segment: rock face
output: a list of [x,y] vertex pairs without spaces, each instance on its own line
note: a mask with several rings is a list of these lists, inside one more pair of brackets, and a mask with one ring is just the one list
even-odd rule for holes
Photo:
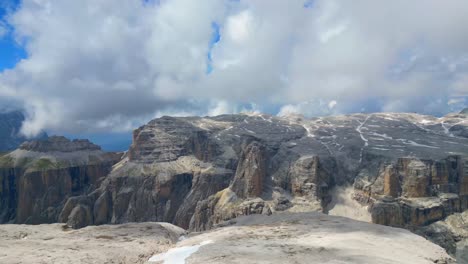
[[263,147],[257,142],[252,142],[243,150],[236,171],[232,184],[230,187],[240,198],[257,197],[261,196],[263,193],[263,182],[266,177],[266,171],[265,164],[266,160]]
[[[25,118],[24,114],[19,111],[10,111],[8,112],[0,112],[0,152],[8,151],[16,149],[20,144],[27,140],[26,137],[20,134],[20,130],[23,122],[24,122]],[[41,133],[36,139],[42,139],[47,138],[47,133]]]
[[[97,190],[82,197],[70,199],[88,207],[93,216],[89,224],[118,223],[133,221],[167,221],[192,230],[205,230],[223,221],[240,215],[257,214],[269,214],[279,211],[328,211],[331,200],[330,189],[340,185],[354,185],[354,198],[368,208],[375,223],[409,228],[423,226],[441,220],[449,215],[467,210],[468,138],[452,132],[454,127],[458,126],[457,131],[466,131],[468,117],[462,113],[439,118],[414,114],[378,113],[307,119],[298,116],[276,117],[265,115],[225,115],[214,117],[163,117],[152,121],[134,131],[132,144],[126,156],[114,168]],[[62,222],[73,221],[72,210],[62,211]]]
[[[57,222],[65,202],[68,197],[87,194],[99,186],[104,177],[111,171],[112,167],[120,158],[120,154],[105,153],[97,146],[85,140],[79,140],[71,141],[62,137],[51,137],[44,140],[23,143],[20,148],[0,158],[0,223],[25,223],[29,224],[52,223]],[[80,209],[73,214],[81,217],[83,210]],[[89,222],[85,224],[74,224],[74,226],[85,227]]]
[[[421,160],[413,158],[401,158],[397,160],[395,167],[386,167],[383,173],[379,177],[384,179],[382,180],[377,179],[375,182],[366,186],[366,195],[372,206],[372,215],[374,223],[403,227],[407,226],[412,227],[423,226],[442,219],[456,212],[462,212],[468,208],[468,197],[465,191],[466,171],[465,167],[468,160],[459,156],[451,156],[442,160]],[[381,182],[383,182],[383,192],[382,189]]]
[[468,247],[467,249],[468,241],[468,210],[463,213],[456,213],[449,216],[444,220],[439,221],[418,230],[418,233],[429,238],[433,242],[445,248],[448,252],[457,257],[457,261],[460,263],[468,263]]

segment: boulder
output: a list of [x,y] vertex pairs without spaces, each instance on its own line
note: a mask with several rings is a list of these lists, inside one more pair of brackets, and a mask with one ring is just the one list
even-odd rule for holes
[[89,225],[93,223],[92,214],[91,209],[87,206],[81,205],[77,205],[71,212],[68,218],[67,225],[73,228],[81,228]]

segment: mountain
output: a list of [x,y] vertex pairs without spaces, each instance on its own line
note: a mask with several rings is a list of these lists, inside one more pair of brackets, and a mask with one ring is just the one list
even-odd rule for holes
[[280,211],[321,211],[332,214],[340,214],[340,204],[335,201],[341,194],[335,192],[337,186],[352,186],[352,197],[346,197],[356,203],[370,221],[380,224],[412,229],[428,225],[468,208],[468,144],[466,115],[449,115],[442,118],[413,114],[391,113],[361,114],[308,119],[299,116],[277,117],[265,115],[225,115],[214,117],[163,117],[152,121],[134,131],[132,145],[123,160],[119,162],[92,196],[97,198],[91,207],[96,216],[88,224],[118,223],[146,221],[166,221],[191,230],[202,231],[240,215],[259,214],[270,214]]
[[[463,114],[452,114],[441,118],[407,113],[376,113],[326,117],[309,119],[299,116],[278,117],[260,114],[250,115],[242,114],[211,117],[160,117],[135,130],[130,148],[118,163],[99,173],[100,180],[87,190],[60,196],[62,206],[55,204],[52,216],[47,221],[58,220],[74,227],[112,223],[119,224],[130,222],[161,221],[171,223],[192,231],[205,231],[239,216],[256,214],[271,215],[283,212],[300,212],[321,211],[328,214],[358,218],[379,224],[406,228],[432,239],[436,233],[424,229],[432,224],[468,209],[468,116]],[[433,240],[449,250],[468,239],[462,235],[451,241]],[[44,220],[35,216],[41,212],[27,211],[38,223]],[[83,153],[78,147],[66,154]],[[23,223],[25,218],[15,217],[15,223]],[[450,236],[446,231],[438,237]],[[9,167],[15,169],[18,163]]]
[[[22,143],[18,149],[0,157],[0,223],[14,223],[29,224],[54,223],[60,221],[60,213],[67,210],[69,204],[64,204],[70,197],[88,194],[94,190],[111,170],[113,165],[120,159],[121,155],[117,153],[106,153],[98,146],[86,140],[70,140],[64,137],[53,136],[42,140],[29,141]],[[74,215],[76,212],[69,211],[68,214]],[[74,225],[79,227],[79,222]]]
[[[11,111],[9,112],[0,112],[0,152],[13,150],[17,148],[20,144],[27,140],[27,138],[20,134],[20,130],[23,122],[24,122],[25,118],[24,114],[20,111]],[[47,134],[43,133],[37,137],[39,139],[46,138]]]

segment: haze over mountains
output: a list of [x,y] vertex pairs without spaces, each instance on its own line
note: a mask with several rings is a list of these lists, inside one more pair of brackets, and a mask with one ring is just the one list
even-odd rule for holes
[[[18,110],[19,111],[8,111],[0,112],[0,152],[10,151],[15,149],[22,143],[27,140],[27,137],[22,134],[20,130],[25,119],[23,112]],[[47,134],[43,132],[36,138],[46,138]]]

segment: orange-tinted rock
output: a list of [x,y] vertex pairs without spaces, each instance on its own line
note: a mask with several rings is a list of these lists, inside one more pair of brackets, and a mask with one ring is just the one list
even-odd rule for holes
[[431,177],[429,167],[421,161],[414,159],[404,165],[404,170],[400,173],[402,173],[403,182],[402,187],[402,195],[406,197],[424,197],[429,196],[429,190]]
[[231,188],[238,196],[242,198],[253,197],[258,197],[262,195],[263,189],[263,182],[266,175],[265,160],[264,150],[262,146],[257,142],[252,142],[244,149],[240,158],[239,161],[235,177],[231,186]]
[[384,195],[385,195],[393,197],[398,197],[401,190],[400,182],[399,177],[396,170],[395,169],[392,165],[388,165],[390,166],[385,167],[384,178]]

